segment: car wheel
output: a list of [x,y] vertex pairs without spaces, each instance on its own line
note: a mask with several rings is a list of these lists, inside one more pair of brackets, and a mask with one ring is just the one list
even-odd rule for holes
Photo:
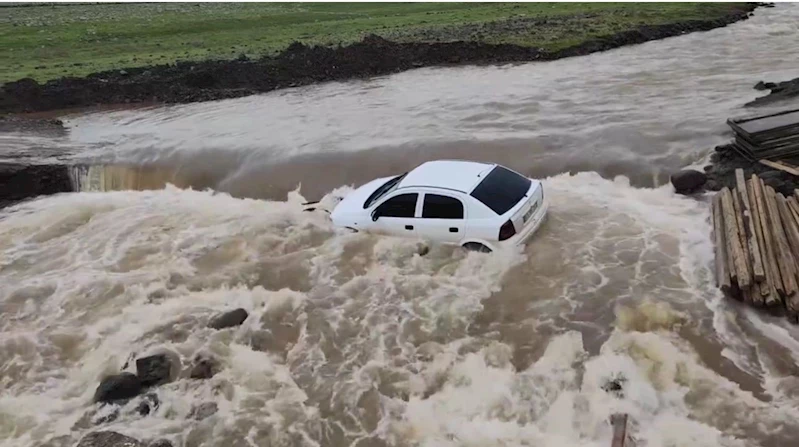
[[475,251],[485,253],[490,253],[492,250],[488,247],[483,244],[476,242],[469,242],[465,244],[464,243],[463,248],[470,251]]

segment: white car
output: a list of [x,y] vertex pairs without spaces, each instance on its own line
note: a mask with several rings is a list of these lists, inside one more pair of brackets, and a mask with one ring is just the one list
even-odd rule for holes
[[492,251],[503,245],[522,244],[538,229],[548,212],[542,183],[522,175],[501,165],[455,160],[438,160],[424,163],[412,170],[401,175],[376,179],[359,187],[341,200],[330,214],[334,225],[360,231],[423,239],[435,242],[459,245],[471,250]]

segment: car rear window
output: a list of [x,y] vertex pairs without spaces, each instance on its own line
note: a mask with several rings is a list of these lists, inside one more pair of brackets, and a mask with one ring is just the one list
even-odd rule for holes
[[531,185],[531,180],[512,171],[501,166],[496,166],[478,185],[472,192],[471,195],[494,211],[500,216],[512,208],[522,199],[529,189]]

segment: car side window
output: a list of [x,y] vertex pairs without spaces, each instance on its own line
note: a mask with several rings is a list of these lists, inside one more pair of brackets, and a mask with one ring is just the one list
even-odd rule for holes
[[405,218],[410,217],[414,217],[416,205],[418,197],[418,193],[407,193],[398,195],[391,198],[379,206],[377,210],[379,216],[386,217],[401,217]]
[[425,194],[424,199],[422,218],[454,219],[464,219],[464,211],[462,202],[458,199],[446,196],[433,194]]

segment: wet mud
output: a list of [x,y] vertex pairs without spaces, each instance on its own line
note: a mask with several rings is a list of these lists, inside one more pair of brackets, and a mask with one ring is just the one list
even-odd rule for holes
[[0,163],[0,208],[5,207],[24,200],[44,195],[50,195],[65,192],[72,192],[73,188],[70,178],[68,165],[44,165],[13,163]]
[[764,82],[762,81],[755,85],[755,90],[770,90],[769,94],[758,98],[746,104],[747,107],[754,107],[766,105],[770,105],[794,98],[799,97],[799,77],[790,80],[776,83],[772,82]]

